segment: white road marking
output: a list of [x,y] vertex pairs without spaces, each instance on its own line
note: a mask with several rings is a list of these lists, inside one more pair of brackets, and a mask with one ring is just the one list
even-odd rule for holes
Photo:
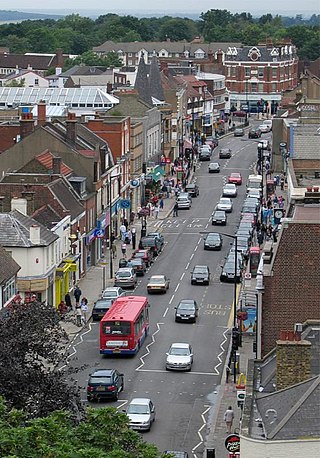
[[180,280],[181,282],[183,278],[185,274],[185,273],[184,271],[180,278]]
[[69,363],[69,359],[77,353],[77,351],[76,347],[82,343],[83,343],[83,336],[89,333],[92,329],[91,322],[87,322],[88,329],[84,332],[81,331],[85,328],[81,328],[83,329],[78,331],[80,332],[74,336],[76,337],[72,340],[76,340],[79,336],[79,342],[78,342],[75,344],[71,343],[67,348],[67,349],[72,348],[73,350],[73,352],[69,354],[68,355],[66,358],[66,364],[65,364],[58,369],[60,371],[64,369]]
[[135,370],[137,371],[141,370],[139,369],[144,366],[145,362],[144,363],[144,358],[150,354],[150,352],[149,347],[155,343],[155,337],[154,337],[160,330],[160,325],[162,325],[165,323],[157,323],[156,326],[157,326],[157,330],[151,335],[152,342],[146,346],[146,353],[140,357],[141,365],[136,368]]
[[214,367],[214,371],[216,371],[216,374],[219,375],[220,373],[218,369],[218,368],[222,363],[222,359],[221,357],[225,351],[224,345],[227,340],[226,334],[228,331],[228,329],[226,329],[223,333],[223,337],[224,339],[222,343],[221,342],[220,347],[222,351],[218,354],[217,359],[218,357],[219,363]]
[[185,270],[188,270],[190,265],[190,262],[188,262],[185,268]]
[[200,439],[200,442],[192,449],[192,453],[195,458],[197,458],[197,453],[196,455],[195,451],[201,444],[203,444],[203,437],[201,433],[201,432],[205,427],[207,423],[206,418],[205,420],[205,415],[210,409],[210,407],[207,407],[202,413],[201,415],[202,423],[201,427],[198,429],[197,433]]
[[[142,372],[157,373],[167,373],[171,371],[169,371],[158,369],[140,369],[141,366],[140,365],[137,369],[136,367],[136,371]],[[196,372],[192,371],[190,372],[185,372],[185,375],[204,375],[213,376],[217,376],[217,374],[208,372]]]
[[163,315],[163,318],[166,317],[167,313],[169,309],[168,307],[167,307]]
[[194,256],[194,253],[193,253],[190,258],[191,261]]
[[177,291],[180,285],[180,283],[178,283],[175,289],[175,293]]
[[175,296],[174,294],[173,294],[169,302],[169,306],[171,304]]

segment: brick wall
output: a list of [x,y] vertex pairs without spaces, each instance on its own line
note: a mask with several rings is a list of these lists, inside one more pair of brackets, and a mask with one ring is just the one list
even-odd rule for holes
[[319,293],[320,277],[319,261],[320,257],[320,224],[291,223],[283,231],[274,260],[272,274],[264,277],[265,291],[263,295],[262,322],[262,355],[266,355],[275,345],[281,329],[293,329],[295,323],[302,322],[312,319],[320,319]]
[[286,341],[280,340],[276,342],[277,346],[276,348],[277,356],[277,369],[276,373],[277,379],[276,384],[278,390],[286,388],[298,383],[306,380],[311,377],[311,343],[308,341]]

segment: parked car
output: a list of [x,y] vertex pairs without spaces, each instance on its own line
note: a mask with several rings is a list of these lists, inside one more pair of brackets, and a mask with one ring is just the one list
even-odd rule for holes
[[256,205],[248,204],[249,203],[244,203],[241,210],[241,215],[245,213],[251,213],[255,215],[257,214],[257,210],[258,210]]
[[159,292],[166,293],[169,288],[170,280],[164,275],[154,275],[150,277],[150,278],[147,285],[147,291],[150,295],[150,293],[155,293]]
[[189,198],[187,197],[182,196],[182,197],[179,195],[176,200],[177,206],[178,204],[178,209],[190,209],[191,207],[191,203]]
[[244,136],[244,129],[242,128],[236,128],[234,131],[234,136],[236,137],[240,137]]
[[150,266],[153,262],[153,255],[149,248],[147,249],[140,249],[135,251],[132,255],[132,259],[135,258],[139,258],[141,257],[144,261],[146,265],[146,267],[150,267]]
[[213,137],[207,137],[206,140],[205,144],[209,145],[210,146],[212,150],[218,146],[219,142],[217,138]]
[[101,298],[96,301],[93,306],[92,310],[92,314],[91,316],[93,321],[98,321],[102,319],[105,314],[111,307],[115,299],[107,299]]
[[174,370],[191,371],[192,366],[193,362],[193,354],[191,345],[187,343],[172,343],[167,354],[166,365],[166,370]]
[[246,229],[242,227],[237,230],[235,234],[236,235],[238,239],[243,239],[247,240],[249,246],[250,244],[251,246],[251,242],[252,236],[249,228],[246,228]]
[[249,130],[248,137],[249,139],[256,138],[260,138],[262,133],[261,134],[261,130],[258,128],[252,128]]
[[196,318],[198,317],[198,307],[196,301],[192,299],[184,299],[179,302],[179,303],[175,308],[175,321],[178,322],[183,322],[187,321],[196,322]]
[[155,420],[156,414],[155,407],[152,401],[148,398],[134,398],[129,404],[126,413],[129,418],[129,426],[131,429],[149,431],[152,425]]
[[268,128],[269,133],[271,130],[272,132],[272,120],[264,120],[263,123],[264,126],[265,124]]
[[252,235],[253,233],[253,227],[251,222],[243,220],[241,220],[239,225],[238,230],[242,230],[246,231]]
[[210,173],[219,173],[220,171],[220,164],[216,162],[212,163],[210,163],[208,167],[209,174]]
[[[223,282],[234,282],[235,274],[235,260],[231,258],[227,258],[226,263],[222,266],[222,270],[220,276],[220,281]],[[240,282],[241,274],[241,261],[240,255],[239,258],[236,276],[236,282],[238,283]]]
[[208,266],[202,265],[196,265],[191,272],[191,283],[192,285],[200,283],[209,285],[210,279],[210,271]]
[[260,204],[260,199],[255,197],[249,197],[247,196],[243,203],[243,205],[249,205],[256,206],[256,208],[259,208]]
[[144,258],[133,258],[131,259],[130,260],[130,268],[131,266],[134,270],[137,276],[144,276],[146,271],[146,265],[143,259]]
[[197,197],[199,194],[199,189],[198,185],[194,183],[190,183],[185,186],[185,191],[188,192],[191,197]]
[[182,198],[187,198],[189,201],[191,205],[192,203],[192,197],[189,192],[185,191],[182,191],[177,195]]
[[221,250],[222,246],[222,238],[220,234],[218,233],[208,233],[205,238],[204,241],[204,250]]
[[230,174],[227,179],[228,183],[232,183],[237,185],[241,185],[242,183],[242,178],[241,173],[237,172],[234,172]]
[[125,296],[126,294],[124,290],[120,287],[109,287],[102,291],[102,298],[105,299],[117,299],[118,297]]
[[159,241],[161,246],[161,250],[163,248],[164,244],[164,236],[159,232],[151,232],[147,234],[147,237],[156,237]]
[[211,149],[210,151],[208,150],[200,150],[199,155],[199,161],[209,161],[211,158]]
[[211,145],[205,144],[204,144],[200,146],[199,150],[200,152],[204,151],[208,151],[211,155],[212,149],[210,146]]
[[149,249],[154,257],[156,256],[160,253],[162,249],[162,245],[158,237],[149,235],[148,237],[142,237],[140,240],[139,245],[139,249]]
[[235,184],[229,183],[223,187],[222,196],[225,197],[236,197],[237,195],[237,188]]
[[212,225],[226,225],[227,223],[227,216],[225,211],[219,210],[215,210],[212,216]]
[[247,197],[252,198],[252,197],[260,199],[261,197],[261,189],[256,189],[250,188],[247,194]]
[[260,126],[259,124],[259,128],[262,133],[267,133],[269,132],[269,128],[268,125],[264,124],[261,124]]
[[232,200],[230,198],[222,197],[221,197],[216,207],[217,210],[222,210],[226,212],[227,213],[231,213],[233,208]]
[[99,369],[90,374],[87,386],[87,400],[90,402],[97,400],[110,398],[114,400],[118,400],[119,394],[124,388],[124,375],[115,369]]
[[220,159],[228,159],[232,157],[232,154],[231,149],[227,148],[222,148],[224,149],[220,149],[219,156]]
[[121,268],[115,273],[114,286],[120,286],[120,284],[122,288],[135,288],[135,287],[137,283],[137,278],[135,272],[133,268]]

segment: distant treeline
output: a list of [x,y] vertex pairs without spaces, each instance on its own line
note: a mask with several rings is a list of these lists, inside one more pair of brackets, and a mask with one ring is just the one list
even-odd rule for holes
[[158,17],[139,18],[132,16],[121,16],[114,14],[108,14],[100,16],[95,20],[75,14],[58,19],[47,19],[25,20],[20,23],[4,24],[0,26],[0,46],[8,46],[11,53],[23,53],[28,52],[51,53],[61,47],[65,53],[81,55],[86,52],[108,40],[129,42],[136,41],[164,41],[168,39],[172,41],[191,41],[197,36],[203,37],[206,42],[215,41],[223,42],[232,41],[241,42],[246,45],[255,45],[259,42],[271,39],[275,42],[290,38],[297,47],[300,58],[313,60],[319,57],[320,41],[320,15],[313,15],[307,20],[303,20],[302,16],[298,15],[294,18],[276,16],[265,14],[258,18],[254,18],[251,14],[246,12],[233,14],[226,10],[212,9],[200,15],[198,20],[168,16]]

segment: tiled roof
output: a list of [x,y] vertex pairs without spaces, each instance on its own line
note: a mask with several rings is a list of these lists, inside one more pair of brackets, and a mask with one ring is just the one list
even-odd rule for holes
[[51,230],[61,218],[55,210],[49,205],[44,205],[35,212],[32,216],[37,222],[43,225],[48,229]]
[[119,105],[107,111],[111,116],[114,111],[118,114],[127,116],[128,115],[135,117],[141,117],[145,116],[147,111],[151,109],[152,107],[143,102],[138,96],[137,93],[117,93],[117,97],[119,98]]
[[77,196],[71,185],[68,185],[63,178],[59,178],[61,179],[56,180],[48,185],[49,188],[58,200],[60,204],[64,207],[67,212],[70,212],[71,218],[73,220],[79,216],[80,214],[84,212],[84,207],[79,201]]
[[1,258],[0,267],[0,285],[2,285],[7,281],[16,275],[17,273],[20,269],[21,268],[7,251],[0,244],[0,260]]
[[[283,47],[255,46],[246,46],[238,47],[234,46],[230,46],[230,52],[229,54],[228,50],[225,56],[225,61],[230,62],[228,61],[255,62],[257,63],[262,62],[273,62],[286,61],[292,59],[296,56],[296,52],[295,47],[291,45]],[[250,52],[253,48],[257,49],[261,56],[256,59],[257,60],[253,60],[249,57]],[[282,54],[281,49],[286,48],[288,53]],[[291,50],[291,54],[289,54],[289,49]],[[234,52],[234,54],[231,53]]]
[[[54,155],[48,150],[45,150],[44,152],[36,156],[36,159],[44,166],[49,170],[53,168],[53,159]],[[69,167],[63,162],[61,162],[61,174],[65,176],[69,175],[74,171]]]
[[16,247],[27,248],[36,246],[30,242],[30,228],[32,225],[36,225],[40,226],[40,242],[38,246],[48,246],[58,239],[58,236],[50,231],[44,226],[40,224],[34,219],[24,215],[18,211],[14,210],[9,213],[0,213],[0,244],[6,247]]
[[35,70],[47,70],[53,65],[53,61],[56,60],[55,56],[37,55],[10,54],[0,54],[0,68],[14,68],[18,67],[19,68],[26,69],[30,67]]
[[[320,137],[319,133],[317,134],[313,133],[313,135],[294,135],[293,149],[294,149],[293,155],[293,159],[319,159],[320,151]],[[318,126],[319,130],[320,128],[319,124]]]

